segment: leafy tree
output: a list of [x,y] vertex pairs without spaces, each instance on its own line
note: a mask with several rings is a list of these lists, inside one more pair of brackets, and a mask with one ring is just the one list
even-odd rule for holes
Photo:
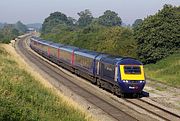
[[62,25],[66,25],[70,22],[69,21],[66,15],[60,12],[53,12],[55,13],[51,13],[49,17],[46,18],[42,26],[42,30],[43,34],[45,34],[50,33],[52,29],[56,27],[60,24]]
[[69,20],[68,19],[66,15],[60,12],[53,12],[55,13],[51,13],[49,17],[46,19],[45,20],[45,21],[49,19],[50,20],[51,19],[55,19],[59,21],[59,20],[65,23]]
[[12,35],[16,36],[20,35],[20,32],[15,28],[13,28],[11,34],[12,32]]
[[1,29],[0,31],[0,42],[3,40],[4,36],[2,33]]
[[109,10],[106,10],[104,13],[104,15],[100,16],[98,22],[99,20],[99,24],[106,26],[120,26],[122,22],[121,18],[117,16],[119,15],[113,11]]
[[75,23],[77,22],[77,20],[71,17],[68,17],[68,24],[72,26],[76,24]]
[[92,13],[91,14],[90,10],[86,9],[86,10],[79,12],[81,13],[77,13],[79,16],[79,18],[77,22],[78,26],[83,27],[87,26],[88,25],[92,22],[93,18]]
[[141,19],[136,19],[132,25],[133,28],[135,28],[143,22],[143,20]]
[[180,45],[180,25],[179,27],[180,19],[180,13],[179,11],[180,7],[174,7],[170,5],[164,5],[163,9],[161,10],[156,14],[152,16],[147,17],[143,22],[142,24],[138,26],[135,30],[135,37],[137,41],[138,46],[137,49],[137,53],[140,59],[145,63],[154,63],[163,58],[175,52],[179,51]]
[[113,27],[109,28],[104,32],[103,37],[103,41],[99,44],[97,48],[98,48],[98,51],[108,53],[114,55],[124,56],[135,57],[135,58],[137,57],[135,51],[136,51],[136,47],[137,47],[136,43],[133,37],[133,31],[131,29],[123,27],[115,26],[117,27]]
[[1,42],[5,43],[9,43],[11,39],[13,39],[19,35],[19,31],[15,28],[13,24],[6,24],[2,30],[0,32]]
[[19,32],[23,34],[24,33],[28,30],[27,29],[26,25],[25,25],[20,21],[18,21],[15,25],[15,27]]

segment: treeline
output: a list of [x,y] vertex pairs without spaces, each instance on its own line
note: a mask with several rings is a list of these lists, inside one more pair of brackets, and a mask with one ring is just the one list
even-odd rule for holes
[[134,32],[135,38],[137,42],[137,52],[138,56],[143,62],[150,63],[154,63],[161,59],[170,55],[177,52],[180,52],[180,6],[178,7],[174,7],[170,5],[164,5],[163,9],[159,11],[154,15],[152,16],[148,16],[148,17],[143,20],[145,21],[140,22],[139,26],[135,27]]
[[42,26],[42,37],[49,40],[79,47],[96,51],[103,52],[115,55],[126,56],[134,57],[140,59],[145,63],[154,63],[159,60],[175,52],[179,52],[180,40],[180,25],[179,27],[180,19],[180,7],[176,7],[169,5],[164,5],[163,9],[159,11],[153,16],[149,16],[143,20],[138,18],[134,23],[132,27],[122,27],[122,21],[116,12],[109,10],[105,11],[103,15],[102,15],[97,18],[93,17],[92,13],[88,10],[85,10],[78,13],[79,19],[77,20],[71,17],[68,17],[64,14],[60,12],[55,12],[51,14],[45,20]]
[[0,33],[0,43],[9,43],[10,41],[11,40],[24,33],[27,31],[27,27],[21,22],[19,21],[15,24],[1,24]]
[[136,43],[134,39],[133,38],[133,30],[129,28],[121,27],[122,21],[120,17],[118,17],[118,14],[114,12],[109,10],[105,11],[103,15],[98,18],[94,18],[89,10],[85,10],[78,13],[80,19],[76,20],[71,17],[67,17],[64,13],[58,12],[53,13],[47,18],[45,20],[42,27],[42,37],[46,39],[49,39],[53,41],[71,45],[79,47],[96,51],[103,52],[115,55],[129,56],[136,57],[136,52],[135,54],[136,47]]

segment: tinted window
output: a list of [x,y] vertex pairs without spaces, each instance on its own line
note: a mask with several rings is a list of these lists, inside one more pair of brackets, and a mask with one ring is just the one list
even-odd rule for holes
[[93,64],[93,59],[82,56],[79,55],[75,55],[75,59],[76,63],[77,63],[82,66],[87,68],[91,68],[91,67]]
[[115,69],[114,65],[103,63],[102,62],[103,76],[106,77],[114,79],[114,76],[115,71],[114,67]]
[[60,50],[60,58],[61,58],[67,61],[71,61],[72,57],[72,53],[64,50]]
[[124,70],[125,74],[141,74],[141,70],[139,66],[124,66]]

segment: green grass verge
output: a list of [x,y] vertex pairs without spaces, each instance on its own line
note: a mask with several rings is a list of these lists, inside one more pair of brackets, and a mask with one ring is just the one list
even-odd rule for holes
[[157,80],[172,86],[180,87],[180,53],[176,53],[178,54],[174,54],[160,61],[155,64],[153,64],[145,65],[145,72],[147,77]]
[[17,63],[10,57],[8,53],[1,48],[0,49],[0,121],[54,121],[83,121],[87,120],[85,114],[69,105],[66,103],[51,91],[44,87],[43,86],[40,82],[36,81],[34,77],[33,77],[28,73],[24,70],[19,68]]

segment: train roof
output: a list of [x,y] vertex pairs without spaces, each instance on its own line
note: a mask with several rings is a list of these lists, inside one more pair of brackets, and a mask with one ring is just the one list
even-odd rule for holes
[[115,56],[103,53],[101,53],[97,52],[84,49],[81,49],[77,47],[66,45],[61,44],[52,42],[53,41],[48,41],[40,38],[38,37],[31,37],[37,41],[38,41],[43,44],[53,46],[51,47],[59,48],[63,50],[65,50],[71,52],[75,51],[75,54],[77,54],[88,57],[93,58],[97,57],[96,58],[96,60],[98,60],[105,63],[114,64],[119,63],[123,64],[127,64],[131,63],[133,64],[137,64],[141,65],[142,63],[136,59],[134,58],[129,57]]
[[79,50],[79,48],[77,47],[65,45],[65,46],[60,47],[60,49],[65,50],[71,52],[76,51],[74,50]]
[[75,50],[75,54],[81,55],[84,56],[91,58],[95,58],[96,57],[101,53],[97,52],[84,49],[80,49],[76,51]]
[[39,40],[42,44],[49,45],[53,44],[53,42],[44,40],[42,39],[43,40]]
[[99,60],[101,60],[101,62],[113,64],[113,65],[118,63],[123,64],[128,64],[137,65],[141,65],[142,63],[136,59],[134,58],[128,57],[114,56],[110,55],[108,56],[103,57]]
[[62,44],[56,43],[51,43],[50,46],[55,48],[59,48],[65,45]]
[[34,39],[36,41],[40,42],[42,44],[49,45],[53,45],[55,48],[57,45],[57,44],[51,41],[48,41],[38,37],[33,36],[32,39]]
[[143,65],[143,63],[136,59],[128,57],[124,58],[123,58],[121,62],[120,63],[120,64],[124,65],[128,65],[126,64],[131,65]]
[[109,55],[105,55],[107,56],[101,58],[100,60],[103,62],[112,64],[116,64],[117,62],[122,60],[124,58],[121,57]]

